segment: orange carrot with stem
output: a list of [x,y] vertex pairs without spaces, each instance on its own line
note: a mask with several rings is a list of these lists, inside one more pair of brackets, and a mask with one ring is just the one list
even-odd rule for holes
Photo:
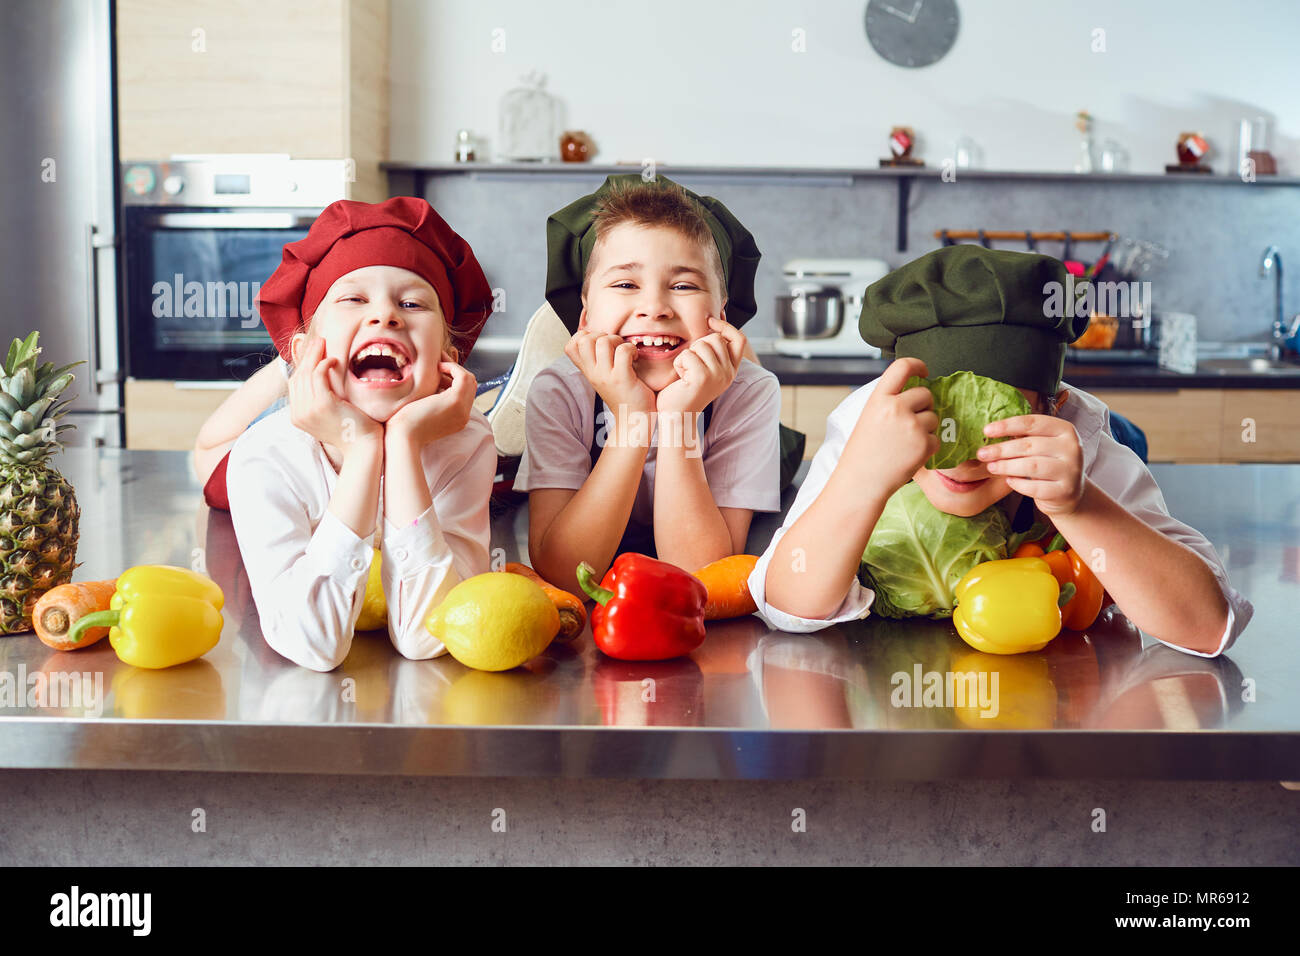
[[587,614],[584,604],[578,597],[545,581],[534,569],[524,564],[514,562],[506,564],[504,571],[520,575],[529,579],[540,586],[555,605],[560,619],[560,629],[555,639],[562,642],[571,641],[581,633],[586,624]]
[[750,593],[747,581],[758,560],[756,555],[740,554],[720,559],[695,572],[694,576],[705,584],[708,594],[704,617],[706,621],[710,620],[743,616],[756,612],[756,603]]
[[89,614],[108,610],[116,587],[116,580],[106,580],[63,584],[52,588],[39,598],[33,608],[32,619],[33,628],[41,641],[49,647],[62,651],[75,650],[90,646],[109,634],[108,626],[89,628],[77,642],[67,639],[67,634],[79,619]]

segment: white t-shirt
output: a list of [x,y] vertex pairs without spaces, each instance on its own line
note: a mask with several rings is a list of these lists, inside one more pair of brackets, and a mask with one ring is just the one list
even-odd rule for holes
[[[1171,517],[1154,477],[1134,452],[1114,439],[1109,425],[1109,409],[1102,401],[1081,390],[1062,384],[1070,392],[1058,415],[1074,425],[1082,448],[1084,475],[1129,512],[1160,533],[1191,548],[1207,562],[1223,593],[1229,609],[1226,629],[1217,650],[1207,654],[1162,641],[1181,652],[1212,658],[1230,647],[1253,615],[1253,605],[1230,586],[1225,568],[1210,542],[1199,531]],[[833,471],[875,385],[877,379],[852,392],[829,416],[825,441],[816,454],[791,508],[749,577],[748,584],[760,616],[770,627],[789,632],[813,632],[835,623],[867,617],[875,594],[855,578],[839,607],[826,619],[801,618],[769,605],[765,598],[765,578],[779,540],[819,495]]]
[[[347,655],[361,607],[375,543],[356,534],[326,509],[339,478],[319,441],[293,425],[287,407],[250,426],[231,449],[227,480],[232,520],[266,642],[281,655],[312,670],[327,671],[337,667]],[[461,580],[490,570],[489,500],[496,471],[497,456],[490,426],[482,414],[473,410],[465,427],[424,447],[421,457],[432,499],[431,507],[410,524],[397,528],[383,516],[382,485],[377,529],[391,640],[400,653],[410,659],[433,658],[446,650],[422,625],[428,610]]]
[[[716,506],[764,512],[780,511],[780,385],[775,375],[750,361],[742,360],[732,383],[714,401],[710,420],[699,443],[708,485]],[[514,483],[515,490],[526,491],[546,488],[581,489],[592,468],[590,451],[595,433],[595,388],[566,355],[538,373],[528,392],[525,416],[525,447]],[[651,442],[631,516],[631,521],[652,527],[656,459],[657,425],[651,424]]]

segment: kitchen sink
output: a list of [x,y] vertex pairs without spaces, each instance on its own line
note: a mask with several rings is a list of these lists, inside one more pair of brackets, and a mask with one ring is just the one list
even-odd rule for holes
[[1247,374],[1276,375],[1282,376],[1291,375],[1300,375],[1300,363],[1263,357],[1251,357],[1247,358],[1225,358],[1205,359],[1198,361],[1197,371],[1202,373],[1226,375]]

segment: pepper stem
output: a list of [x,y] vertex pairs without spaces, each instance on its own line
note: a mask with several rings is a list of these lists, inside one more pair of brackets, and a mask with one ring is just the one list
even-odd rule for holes
[[1077,586],[1072,582],[1068,582],[1061,587],[1059,599],[1058,600],[1058,607],[1064,607],[1067,603],[1074,598],[1077,592]]
[[1062,535],[1058,532],[1051,540],[1048,547],[1044,550],[1046,554],[1057,550],[1066,550],[1067,543]]
[[603,606],[615,596],[613,591],[600,586],[595,577],[594,568],[584,561],[580,563],[576,571],[577,580],[585,593],[591,598]]
[[105,610],[91,613],[79,618],[68,632],[67,639],[73,642],[79,642],[85,631],[94,627],[110,627],[118,625],[121,614],[121,610]]

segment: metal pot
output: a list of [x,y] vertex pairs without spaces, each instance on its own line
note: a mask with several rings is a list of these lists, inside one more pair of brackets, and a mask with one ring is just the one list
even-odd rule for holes
[[795,294],[781,294],[776,296],[776,315],[778,327],[784,337],[795,339],[816,339],[833,337],[840,331],[844,316],[843,300],[839,291],[833,288]]

